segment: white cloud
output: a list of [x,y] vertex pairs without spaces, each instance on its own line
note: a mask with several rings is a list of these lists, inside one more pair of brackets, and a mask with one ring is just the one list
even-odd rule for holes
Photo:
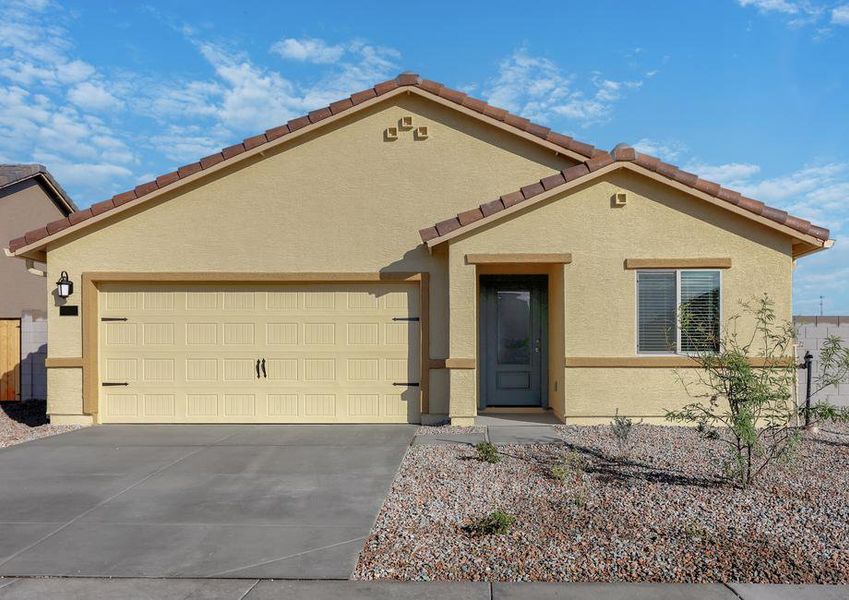
[[695,162],[691,162],[684,166],[684,170],[697,174],[704,179],[716,182],[728,187],[735,189],[745,185],[751,178],[760,172],[760,167],[756,165],[748,163],[728,163],[716,165],[711,165]]
[[68,99],[76,105],[84,109],[99,110],[113,109],[121,106],[122,102],[102,87],[86,81],[78,84],[72,88],[68,93]]
[[632,146],[639,152],[647,154],[661,159],[667,162],[675,162],[687,148],[682,143],[674,141],[661,141],[648,138],[642,138]]
[[763,12],[775,12],[787,14],[795,14],[799,12],[799,8],[794,2],[790,2],[786,0],[738,0],[741,7],[754,7]]
[[300,39],[286,38],[272,45],[271,50],[282,57],[287,59],[318,64],[336,63],[345,53],[344,47],[340,45],[329,45],[323,40],[315,38],[304,38]]
[[[751,7],[756,9],[762,14],[772,13],[783,17],[789,26],[795,28],[817,24],[827,12],[826,6],[807,0],[737,0],[739,5],[744,8]],[[828,33],[827,28],[817,27],[816,39],[821,38]]]
[[845,4],[836,7],[832,9],[831,14],[831,23],[837,25],[849,25],[849,4]]
[[566,74],[551,60],[529,55],[525,49],[519,49],[500,63],[498,75],[486,85],[482,94],[488,102],[534,120],[547,121],[559,116],[566,118],[584,126],[609,120],[614,110],[614,105],[630,91],[637,89],[642,85],[642,81],[618,81],[602,77],[600,73],[593,73],[588,83],[583,84],[584,89],[579,89],[575,76]]

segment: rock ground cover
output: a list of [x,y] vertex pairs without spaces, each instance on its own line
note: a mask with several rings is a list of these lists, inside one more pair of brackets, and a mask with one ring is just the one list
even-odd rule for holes
[[[608,427],[556,427],[563,443],[499,447],[504,459],[496,465],[476,461],[474,449],[461,446],[417,446],[409,449],[354,571],[356,579],[639,582],[849,583],[849,427],[825,426],[817,437],[807,436],[790,464],[774,465],[752,489],[738,489],[723,481],[724,445],[704,439],[690,428],[635,425],[627,454],[622,454]],[[466,525],[498,508],[518,517],[506,535],[472,536],[463,531]],[[557,472],[563,479],[552,475],[552,465],[565,466]]]
[[0,449],[27,441],[78,429],[79,425],[49,425],[46,413],[46,401],[8,402],[0,403]]

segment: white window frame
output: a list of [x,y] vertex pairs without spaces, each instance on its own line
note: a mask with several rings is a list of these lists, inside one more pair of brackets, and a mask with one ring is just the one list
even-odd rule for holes
[[[722,269],[710,268],[684,268],[682,269],[636,269],[634,276],[634,330],[635,334],[634,343],[635,354],[643,356],[696,356],[699,352],[681,352],[681,346],[680,309],[681,305],[681,272],[716,272],[719,276],[719,317],[720,331],[724,322],[724,278]],[[676,277],[676,352],[654,351],[640,351],[639,346],[639,275],[641,273],[675,273]]]

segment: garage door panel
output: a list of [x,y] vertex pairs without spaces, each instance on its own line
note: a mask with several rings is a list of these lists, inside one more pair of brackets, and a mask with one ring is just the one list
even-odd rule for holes
[[112,284],[100,289],[101,326],[100,331],[101,381],[127,385],[101,388],[101,420],[116,422],[185,422],[189,423],[266,422],[418,422],[419,388],[393,385],[419,381],[418,287],[413,284],[293,284],[274,286],[180,286]]

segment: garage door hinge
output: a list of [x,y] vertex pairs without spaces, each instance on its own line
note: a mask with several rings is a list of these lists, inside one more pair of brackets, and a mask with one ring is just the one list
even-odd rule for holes
[[420,317],[393,317],[392,321],[411,321],[416,322],[420,321]]
[[125,317],[102,317],[100,320],[103,322],[108,322],[121,321],[125,322],[129,319]]
[[102,382],[101,386],[105,387],[124,386],[129,386],[128,382]]
[[417,387],[419,387],[421,383],[415,382],[393,382],[393,386]]

